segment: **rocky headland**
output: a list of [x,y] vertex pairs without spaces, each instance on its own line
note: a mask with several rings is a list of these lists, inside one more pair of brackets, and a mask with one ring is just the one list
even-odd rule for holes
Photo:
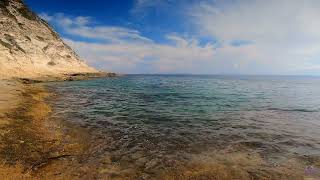
[[[48,92],[42,82],[55,81],[63,81],[84,80],[92,78],[116,76],[114,73],[101,72],[87,65],[59,36],[50,26],[49,24],[34,13],[28,8],[22,0],[0,0],[0,178],[13,179],[50,179],[60,177],[68,178],[63,167],[68,167],[75,164],[72,159],[82,153],[85,146],[83,133],[79,131],[69,134],[64,131],[64,126],[62,122],[58,120],[53,120],[50,118],[51,108],[46,100],[53,95]],[[73,128],[68,131],[70,132],[77,131]],[[74,176],[69,173],[69,177]]]
[[55,31],[51,28],[49,24],[34,13],[24,4],[22,0],[1,0],[0,3],[0,79],[16,78],[31,79],[58,80],[57,79],[65,80],[76,79],[75,76],[86,78],[86,77],[109,76],[114,74],[100,72],[89,66],[66,44],[63,41]]

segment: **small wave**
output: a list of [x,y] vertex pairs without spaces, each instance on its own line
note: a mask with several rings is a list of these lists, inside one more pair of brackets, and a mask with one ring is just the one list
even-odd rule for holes
[[283,111],[298,112],[319,112],[319,109],[310,109],[296,108],[288,109],[290,108],[268,108],[268,110],[277,111]]

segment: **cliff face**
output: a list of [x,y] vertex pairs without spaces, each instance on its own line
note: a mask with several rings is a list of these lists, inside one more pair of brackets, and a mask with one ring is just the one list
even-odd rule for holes
[[0,78],[20,77],[25,78],[47,76],[58,76],[63,74],[82,73],[87,73],[98,72],[84,63],[70,47],[66,45],[55,31],[44,21],[26,7],[22,0],[0,0]]

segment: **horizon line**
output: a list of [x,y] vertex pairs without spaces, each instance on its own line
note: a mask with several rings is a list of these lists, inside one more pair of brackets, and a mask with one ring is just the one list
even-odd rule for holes
[[191,75],[208,76],[303,76],[316,77],[320,77],[320,75],[302,74],[233,74],[229,73],[213,74],[209,74],[191,73],[117,73],[115,74],[126,75]]

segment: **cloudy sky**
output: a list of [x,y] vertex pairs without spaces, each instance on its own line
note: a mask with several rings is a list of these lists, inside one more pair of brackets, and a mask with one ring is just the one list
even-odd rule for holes
[[121,73],[183,73],[206,74],[243,74],[320,75],[320,0],[189,0],[110,0],[106,1],[96,0],[85,1],[69,0],[40,1],[36,0],[26,0],[27,4],[44,19],[48,21],[61,35],[66,42],[75,49],[80,56],[89,64],[99,69]]

